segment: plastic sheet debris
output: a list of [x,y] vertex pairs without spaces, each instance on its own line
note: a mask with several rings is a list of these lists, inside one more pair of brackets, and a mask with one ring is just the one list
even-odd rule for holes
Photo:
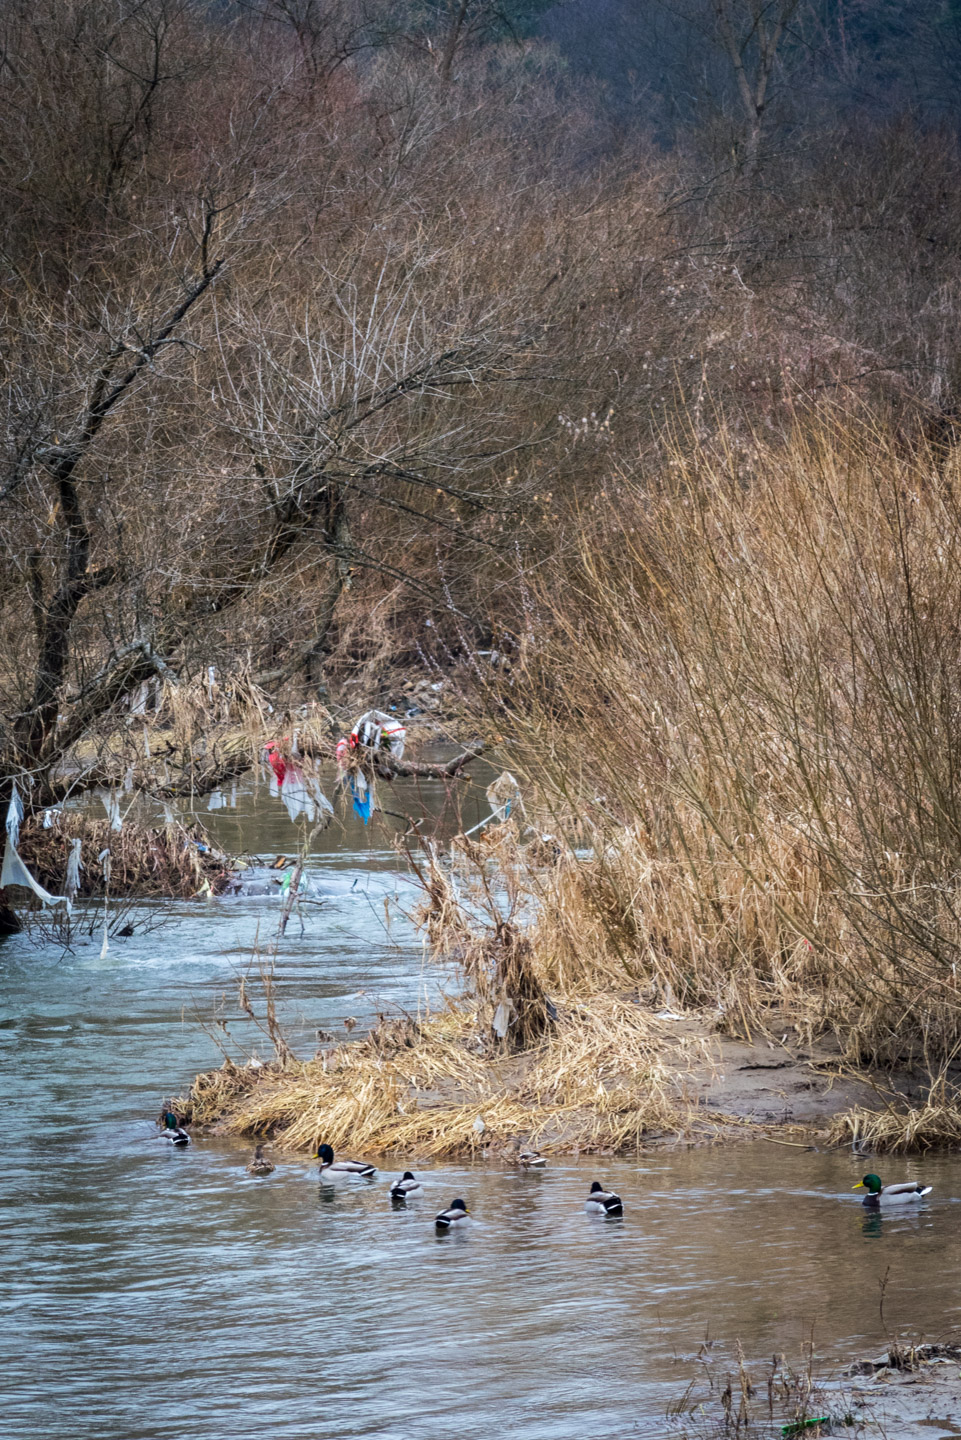
[[333,807],[314,778],[306,775],[299,767],[288,765],[284,783],[280,793],[291,821],[296,823],[303,815],[312,826],[320,815],[333,816]]
[[0,870],[0,889],[12,885],[18,885],[31,890],[44,905],[55,905],[66,902],[66,896],[56,896],[51,894],[35,880],[20,857],[18,851],[11,844],[8,837],[5,846],[3,861]]
[[[293,883],[294,871],[291,869],[284,873],[281,883],[281,895],[285,897],[289,896]],[[309,882],[306,874],[302,869],[297,889],[297,893],[302,894],[307,894],[309,887]]]
[[365,825],[369,822],[373,809],[374,802],[373,787],[361,770],[347,778],[352,798],[352,807],[354,811],[362,820]]
[[97,787],[95,793],[103,805],[112,831],[118,832],[122,830],[122,819],[120,811],[120,799],[115,789],[108,789],[104,787]]
[[521,798],[519,784],[513,775],[505,770],[486,788],[486,797],[493,811],[490,819],[505,820],[510,816],[512,809],[518,806]]
[[[330,817],[334,813],[332,804],[324,793],[317,779],[295,763],[293,758],[286,760],[276,740],[265,745],[264,755],[271,772],[270,779],[270,794],[282,798],[291,821],[295,823],[303,817],[312,826],[322,814]],[[294,731],[291,749],[292,757],[300,754],[297,744],[297,737]]]
[[79,837],[71,841],[70,852],[68,856],[64,885],[65,894],[68,910],[71,906],[80,888],[80,871],[84,868],[81,857],[82,841]]
[[226,801],[223,793],[220,789],[216,789],[209,793],[207,807],[208,811],[216,811],[226,807]]
[[403,758],[406,734],[406,728],[394,717],[382,711],[373,709],[364,713],[357,721],[346,740],[350,751],[362,750],[385,751],[398,759]]
[[463,834],[466,838],[495,821],[502,822],[507,821],[513,809],[523,809],[519,784],[513,775],[505,769],[487,788],[485,793],[492,813]]
[[335,753],[338,765],[346,772],[345,779],[351,794],[354,812],[367,824],[375,806],[374,787],[374,762],[378,754],[399,759],[403,758],[407,728],[395,717],[385,712],[373,709],[361,715],[348,735],[338,742]]
[[273,773],[273,778],[271,786],[271,795],[277,795],[284,782],[287,766],[276,742],[272,741],[265,746],[265,753],[267,762]]
[[0,869],[0,889],[14,884],[29,889],[45,905],[67,904],[66,895],[57,896],[50,894],[31,874],[19,855],[17,848],[19,842],[20,826],[24,817],[23,805],[15,782],[11,782],[11,798],[8,805],[5,825],[6,835],[2,865]]
[[12,782],[11,798],[8,807],[5,825],[7,837],[10,843],[15,849],[18,845],[20,828],[24,815],[23,805],[20,799],[16,783]]
[[131,696],[129,702],[129,713],[133,716],[145,716],[149,695],[149,682],[145,680]]
[[512,1008],[510,1002],[502,1000],[498,1005],[493,1016],[492,1027],[497,1038],[502,1040],[506,1038],[509,1030]]

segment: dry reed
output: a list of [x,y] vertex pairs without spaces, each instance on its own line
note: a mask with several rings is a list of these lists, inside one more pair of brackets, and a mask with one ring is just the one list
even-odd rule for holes
[[612,992],[606,985],[563,987],[555,970],[545,971],[535,932],[521,934],[521,918],[545,872],[527,864],[514,827],[505,825],[483,845],[455,842],[455,867],[446,867],[430,845],[418,865],[427,897],[419,915],[437,957],[456,955],[470,985],[466,998],[424,1021],[382,1021],[364,1040],[346,1043],[301,1063],[284,1047],[278,1064],[238,1067],[232,1063],[201,1076],[175,1108],[226,1133],[269,1135],[290,1149],[312,1148],[321,1140],[374,1155],[395,1152],[425,1158],[460,1155],[508,1155],[520,1144],[535,1144],[540,1150],[635,1151],[654,1135],[702,1134],[724,1118],[703,1112],[685,1086],[685,1070],[703,1058],[697,1046],[671,1035],[673,1067],[664,1063],[665,1038],[672,1028],[656,1018],[637,992]]
[[895,1102],[887,1103],[877,1110],[855,1107],[835,1117],[828,1130],[829,1144],[846,1145],[867,1153],[904,1153],[934,1149],[954,1149],[961,1145],[961,1101],[958,1096],[939,1098],[932,1096],[919,1106],[907,1106]]
[[638,1006],[602,996],[593,1011],[583,1006],[559,1017],[554,1036],[536,1050],[498,1056],[480,1045],[476,1012],[455,1009],[424,1023],[384,1022],[363,1041],[344,1044],[310,1061],[258,1067],[228,1065],[198,1077],[189,1095],[174,1106],[198,1124],[215,1124],[220,1133],[269,1136],[293,1151],[314,1148],[321,1141],[372,1155],[403,1153],[421,1159],[507,1153],[518,1143],[535,1143],[540,1150],[635,1151],[651,1134],[694,1132],[701,1121],[719,1118],[701,1115],[660,1059],[657,1030]]
[[710,444],[687,432],[670,443],[661,474],[618,472],[611,483],[613,505],[584,519],[578,551],[531,600],[545,633],[513,666],[505,684],[493,673],[475,687],[476,703],[512,727],[512,760],[561,834],[575,817],[590,853],[556,867],[543,888],[533,942],[546,986],[633,983],[666,1004],[706,1007],[725,1029],[749,1035],[776,1006],[808,1036],[831,1029],[852,1064],[915,1066],[934,1083],[961,1050],[961,919],[956,886],[961,867],[961,653],[956,639],[961,600],[961,512],[956,461],[916,448],[867,417],[825,412],[799,420],[787,441],[720,432]]

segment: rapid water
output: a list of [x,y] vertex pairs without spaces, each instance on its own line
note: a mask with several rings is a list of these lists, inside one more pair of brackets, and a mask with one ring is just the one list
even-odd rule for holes
[[[239,1043],[269,1052],[236,1014],[236,976],[274,927],[276,904],[250,900],[180,905],[161,928],[100,949],[100,937],[66,954],[16,937],[1,943],[3,1118],[0,1432],[14,1440],[231,1440],[257,1431],[278,1440],[334,1435],[403,1440],[486,1440],[493,1434],[532,1440],[669,1435],[666,1409],[683,1394],[704,1342],[742,1343],[748,1357],[797,1356],[811,1335],[820,1357],[843,1360],[882,1349],[887,1329],[936,1339],[961,1321],[961,1161],[951,1156],[880,1165],[890,1179],[921,1175],[937,1187],[919,1215],[867,1217],[850,1188],[868,1166],[844,1153],[817,1154],[765,1143],[728,1150],[675,1150],[632,1161],[554,1162],[543,1172],[409,1162],[426,1181],[422,1200],[396,1212],[385,1198],[391,1171],[322,1190],[311,1162],[284,1158],[265,1182],[245,1175],[251,1146],[199,1137],[182,1153],[153,1138],[159,1101],[221,1058],[199,1023],[221,1005]],[[353,825],[324,835],[311,872],[326,898],[290,929],[279,957],[280,998],[300,1048],[310,1054],[316,1029],[424,1004],[444,977],[423,969],[420,942],[400,912],[416,898],[395,854]],[[242,795],[240,810],[212,817],[225,843],[266,853],[293,849],[293,833],[279,802]],[[624,1221],[590,1220],[581,1205],[594,1177],[621,1191]],[[456,1194],[466,1197],[473,1215],[468,1234],[436,1237],[431,1220]],[[878,1283],[887,1275],[883,1320]]]

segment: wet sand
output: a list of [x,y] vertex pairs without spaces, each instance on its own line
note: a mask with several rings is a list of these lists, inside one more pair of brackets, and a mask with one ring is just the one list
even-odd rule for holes
[[768,1017],[765,1031],[754,1034],[750,1041],[723,1036],[693,1014],[662,1022],[663,1061],[675,1071],[677,1088],[713,1119],[706,1126],[712,1139],[737,1139],[758,1127],[818,1132],[840,1113],[858,1105],[873,1109],[881,1107],[880,1091],[888,1099],[894,1094],[907,1103],[924,1095],[920,1079],[905,1072],[887,1072],[871,1078],[859,1076],[842,1063],[839,1047],[830,1036],[806,1044],[791,1025],[774,1013]]

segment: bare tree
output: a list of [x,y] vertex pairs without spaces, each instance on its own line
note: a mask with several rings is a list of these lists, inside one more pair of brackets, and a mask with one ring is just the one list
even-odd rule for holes
[[741,168],[744,174],[752,175],[756,168],[770,90],[785,30],[798,8],[800,0],[711,0],[718,36],[732,68],[745,121],[745,140]]

